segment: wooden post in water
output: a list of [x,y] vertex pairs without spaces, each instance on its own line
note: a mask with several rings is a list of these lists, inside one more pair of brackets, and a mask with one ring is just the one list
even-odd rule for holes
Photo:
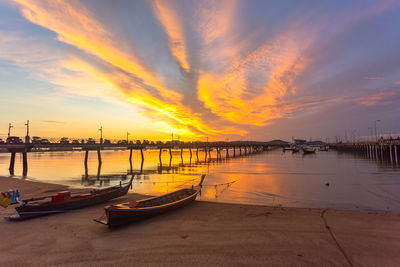
[[183,147],[181,147],[181,153],[180,153],[182,164],[183,162]]
[[229,148],[227,146],[226,151],[226,158],[229,158]]
[[171,147],[169,147],[170,161],[171,163],[172,159],[172,154]]
[[233,150],[233,156],[236,157],[236,147],[234,145]]
[[141,158],[143,162],[144,160],[143,148],[140,148],[141,154]]
[[10,160],[9,171],[10,175],[14,175],[15,158],[16,153],[17,152],[11,152],[11,156]]
[[191,147],[189,147],[190,157],[190,162],[192,158],[192,151]]
[[27,175],[28,168],[27,157],[27,152],[25,151],[26,152],[22,152],[23,158],[23,176],[26,177]]
[[198,154],[199,148],[197,146],[196,153],[197,161],[199,161],[199,158]]
[[100,178],[101,168],[102,164],[101,153],[100,149],[97,149],[98,161],[98,168],[97,177]]
[[394,150],[395,158],[395,162],[398,163],[398,158],[397,145],[394,145]]
[[162,148],[160,148],[159,155],[160,167],[162,164],[161,156],[162,150]]
[[242,147],[240,145],[239,150],[239,154],[241,157],[242,153]]
[[210,154],[211,149],[209,147],[208,152],[209,156],[208,154],[209,158],[210,160],[211,158],[211,152]]
[[131,147],[130,152],[129,160],[130,164],[130,171],[132,174],[133,170],[132,157],[132,150],[133,150]]
[[390,162],[393,163],[392,149],[392,145],[387,146],[389,147]]
[[207,159],[207,147],[203,148],[205,149],[205,158],[204,160],[206,163]]
[[102,164],[101,153],[100,149],[97,149],[98,161],[98,165],[101,166]]
[[89,150],[86,150],[85,153],[85,169],[87,169],[87,160],[89,156]]

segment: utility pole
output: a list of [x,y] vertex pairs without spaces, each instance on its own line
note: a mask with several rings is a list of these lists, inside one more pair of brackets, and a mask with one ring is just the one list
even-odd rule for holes
[[10,122],[9,124],[8,133],[8,137],[10,137],[10,133],[12,127],[13,128],[12,124]]
[[369,132],[370,136],[371,137],[367,139],[370,139],[372,142],[373,138],[373,128],[372,127],[368,127]]
[[26,121],[28,122],[24,125],[27,126],[27,133],[25,139],[25,143],[30,143],[29,128],[29,120]]
[[103,134],[102,136],[103,132],[102,125],[99,130],[101,135],[100,140],[100,144],[103,144]]
[[375,128],[375,132],[376,142],[378,141],[377,128],[377,122],[380,122],[380,120],[375,120],[374,123]]

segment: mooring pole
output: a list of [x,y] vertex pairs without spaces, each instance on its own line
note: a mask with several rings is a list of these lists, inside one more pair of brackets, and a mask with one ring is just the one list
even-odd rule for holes
[[141,154],[141,158],[143,162],[144,160],[143,148],[140,148]]
[[27,152],[22,152],[23,158],[23,175],[24,177],[27,176],[28,167],[27,158]]
[[161,147],[159,152],[159,156],[160,166],[162,162],[161,157],[162,149]]
[[10,160],[9,171],[10,175],[14,175],[14,171],[15,159],[16,152],[11,152],[11,156]]
[[170,158],[170,162],[172,159],[172,155],[171,146],[169,149]]

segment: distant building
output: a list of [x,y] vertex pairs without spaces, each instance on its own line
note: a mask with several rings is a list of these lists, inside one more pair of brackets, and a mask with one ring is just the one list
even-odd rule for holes
[[303,139],[294,139],[295,144],[300,145],[308,143],[307,142],[307,140]]

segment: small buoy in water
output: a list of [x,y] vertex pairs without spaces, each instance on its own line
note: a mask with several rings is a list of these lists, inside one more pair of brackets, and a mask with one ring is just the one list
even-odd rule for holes
[[330,185],[330,183],[328,181],[325,185],[329,187]]

